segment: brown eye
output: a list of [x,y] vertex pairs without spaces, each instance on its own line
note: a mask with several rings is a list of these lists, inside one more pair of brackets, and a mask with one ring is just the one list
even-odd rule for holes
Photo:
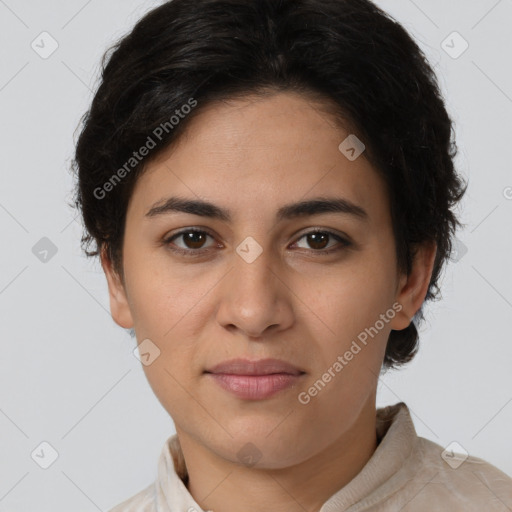
[[[328,254],[335,251],[340,250],[351,245],[351,243],[345,239],[331,232],[316,230],[304,234],[298,239],[300,240],[304,238],[309,246],[314,252],[318,252],[322,254]],[[332,245],[328,247],[329,240],[335,238],[342,246],[331,250]],[[333,247],[337,247],[335,243]]]
[[[164,240],[164,244],[168,246],[170,250],[188,256],[193,256],[200,255],[213,246],[205,246],[208,237],[214,239],[212,235],[203,230],[189,228],[189,229],[176,233]],[[308,246],[304,248],[310,251],[319,255],[327,255],[341,250],[352,245],[348,240],[332,232],[323,230],[315,230],[302,235],[299,240],[306,239]],[[178,244],[173,241],[181,239],[182,245]],[[334,244],[329,245],[329,241],[334,239]],[[295,245],[299,244],[296,241]]]
[[[179,252],[200,252],[200,250],[205,249],[204,245],[207,237],[214,238],[204,231],[192,229],[187,229],[189,230],[182,231],[173,235],[164,241],[167,244],[176,245],[176,249],[171,247],[173,250],[177,250]],[[181,239],[184,245],[182,246],[174,244],[174,240]]]
[[183,236],[183,240],[187,247],[193,249],[197,249],[201,248],[204,243],[205,239],[205,233],[194,232],[190,232],[180,235]]
[[325,233],[311,233],[306,235],[307,241],[310,246],[315,249],[324,249],[328,243],[330,235]]

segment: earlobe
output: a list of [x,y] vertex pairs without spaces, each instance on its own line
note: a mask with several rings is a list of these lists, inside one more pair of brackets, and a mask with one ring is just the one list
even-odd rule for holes
[[120,326],[126,329],[133,328],[134,323],[126,294],[125,288],[119,276],[113,268],[112,263],[105,250],[102,247],[100,259],[102,267],[105,273],[107,281],[109,293],[111,315],[114,321]]
[[391,328],[395,330],[401,330],[407,328],[410,324],[412,319],[423,303],[426,296],[433,270],[437,250],[437,246],[435,242],[430,242],[422,245],[418,248],[414,258],[410,276],[401,275],[396,301],[403,307],[396,315],[391,323]]

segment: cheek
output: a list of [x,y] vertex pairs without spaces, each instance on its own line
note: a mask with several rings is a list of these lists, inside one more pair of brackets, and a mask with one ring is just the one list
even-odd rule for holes
[[388,269],[384,266],[379,266],[379,262],[366,262],[361,262],[335,271],[319,279],[303,281],[301,294],[307,298],[307,303],[313,313],[317,314],[327,325],[330,329],[331,335],[344,337],[356,335],[362,329],[374,324],[384,312],[391,307],[394,295],[394,282]]
[[175,421],[180,424],[185,423],[191,418],[196,418],[202,412],[199,404],[194,397],[196,386],[187,380],[187,375],[181,375],[179,372],[181,367],[187,366],[187,362],[182,360],[179,365],[174,365],[169,361],[169,357],[176,357],[162,354],[162,356],[154,361],[150,366],[144,366],[144,372],[147,380],[154,394],[162,406]]
[[151,334],[156,337],[166,339],[172,336],[173,332],[184,324],[190,323],[190,318],[196,314],[195,308],[201,301],[214,283],[213,276],[198,275],[196,268],[195,274],[184,265],[177,265],[166,258],[164,250],[160,249],[161,254],[149,254],[145,257],[134,258],[127,267],[127,274],[129,281],[130,304],[136,326],[147,335]]
[[[302,322],[308,323],[312,337],[316,340],[318,348],[316,370],[322,372],[333,366],[339,356],[343,356],[342,371],[336,372],[334,388],[343,393],[349,389],[354,389],[354,382],[361,390],[371,388],[381,366],[390,330],[390,324],[395,312],[392,308],[394,297],[394,282],[384,259],[362,258],[355,263],[319,280],[315,280],[315,287],[311,281],[304,282],[303,293],[307,293],[308,299]],[[346,400],[356,399],[347,395]],[[310,293],[305,289],[310,287]]]

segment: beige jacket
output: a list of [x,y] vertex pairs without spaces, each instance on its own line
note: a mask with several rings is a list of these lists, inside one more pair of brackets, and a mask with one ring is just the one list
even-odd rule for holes
[[[471,456],[465,458],[426,439],[417,436],[409,411],[404,402],[377,410],[377,435],[380,442],[374,454],[356,477],[327,500],[319,512],[427,512],[473,512],[512,512],[512,479],[498,469],[482,460]],[[108,512],[204,512],[191,495],[186,486],[188,476],[177,434],[173,434],[165,443],[158,463],[158,476],[155,482],[131,498],[113,508]]]

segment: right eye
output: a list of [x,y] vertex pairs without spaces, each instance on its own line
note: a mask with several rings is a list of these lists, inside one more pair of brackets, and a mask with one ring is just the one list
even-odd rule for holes
[[[210,234],[205,231],[191,228],[188,228],[176,233],[165,239],[164,242],[172,251],[187,255],[193,255],[190,253],[201,253],[207,250],[209,248],[203,248],[202,246],[207,237],[213,238]],[[184,244],[187,244],[183,247],[177,246],[173,243],[174,240],[181,238]]]

